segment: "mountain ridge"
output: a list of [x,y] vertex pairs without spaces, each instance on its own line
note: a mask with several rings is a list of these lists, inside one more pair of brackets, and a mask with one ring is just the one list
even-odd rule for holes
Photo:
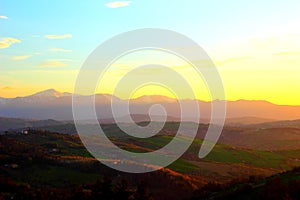
[[[28,96],[12,98],[0,98],[0,116],[18,118],[52,119],[61,120],[69,120],[73,119],[72,104],[72,99],[79,103],[80,108],[82,111],[82,120],[91,118],[88,116],[84,115],[87,107],[93,100],[95,97],[95,106],[98,119],[103,119],[114,118],[113,112],[110,105],[113,102],[119,112],[116,117],[120,117],[128,115],[127,111],[128,103],[129,101],[129,106],[130,114],[148,114],[149,110],[153,104],[159,104],[163,106],[169,116],[180,118],[181,115],[180,102],[189,110],[186,113],[188,114],[187,118],[192,117],[193,109],[191,102],[196,102],[199,106],[201,118],[210,118],[211,114],[212,106],[211,102],[200,100],[185,99],[179,100],[160,95],[147,95],[128,100],[125,100],[110,94],[102,94],[88,95],[74,95],[71,93],[63,93],[53,89],[49,89]],[[238,100],[236,101],[226,101],[227,105],[227,112],[226,117],[229,118],[254,117],[258,118],[280,120],[291,120],[300,118],[300,106],[277,105],[267,101],[261,100]],[[216,105],[225,101],[224,100],[215,100],[212,102]]]
[[[133,100],[135,101],[143,99],[155,99],[156,98],[160,100],[157,102],[161,102],[163,100],[167,100],[172,102],[175,101],[179,101],[175,98],[162,95],[144,95],[129,99],[125,99],[119,98],[119,97],[112,94],[106,93],[96,93],[91,95],[73,94],[75,93],[65,92],[61,92],[53,88],[49,89],[43,90],[32,94],[23,96],[19,96],[12,98],[0,97],[0,100],[9,100],[19,98],[36,97],[40,96],[41,97],[45,97],[50,96],[58,98],[62,97],[75,95],[78,96],[85,97],[98,96],[96,95],[103,96],[109,96],[117,98],[123,100]],[[245,99],[231,100],[222,100],[216,99],[211,101],[207,101],[199,99],[196,99],[185,98],[179,100],[190,101],[197,101],[204,102],[208,103],[216,101],[237,102],[255,102],[266,103],[281,106],[300,106],[300,105],[290,105],[278,104],[270,102],[266,100],[249,100]]]

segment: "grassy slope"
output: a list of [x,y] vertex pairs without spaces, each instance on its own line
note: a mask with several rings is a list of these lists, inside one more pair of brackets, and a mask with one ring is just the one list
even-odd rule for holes
[[[300,150],[290,150],[270,151],[254,150],[232,147],[222,144],[217,144],[209,155],[205,159],[201,160],[197,157],[202,141],[201,139],[196,139],[188,152],[167,168],[191,176],[199,177],[207,181],[214,180],[228,180],[234,178],[237,174],[246,177],[252,174],[256,175],[256,172],[262,175],[266,176],[270,174],[290,169],[295,166],[300,166]],[[73,159],[81,158],[92,158],[88,151],[76,140],[74,140],[74,136],[69,136],[61,134],[48,134],[37,137],[32,135],[17,137],[18,141],[32,146],[51,145],[55,144],[60,151],[55,155],[62,156],[79,156]],[[162,147],[172,139],[172,133],[178,128],[178,123],[168,123],[165,131],[161,133],[158,137],[154,137],[141,140],[134,140],[131,138],[120,134],[119,129],[114,126],[106,125],[105,129],[112,138],[125,149],[133,151],[144,152],[149,150],[158,149]],[[39,176],[41,176],[40,180],[48,180],[49,177],[60,177],[61,184],[66,180],[70,180],[77,182],[75,174],[79,174],[83,182],[94,180],[95,175],[93,171],[79,171],[68,167],[51,165],[51,166],[40,167],[32,166],[25,170],[30,172],[27,178],[34,177],[33,181]],[[9,173],[13,173],[18,170],[5,169]],[[58,184],[54,178],[51,182]],[[18,174],[12,174],[12,176],[18,176]],[[117,138],[123,138],[120,140]]]

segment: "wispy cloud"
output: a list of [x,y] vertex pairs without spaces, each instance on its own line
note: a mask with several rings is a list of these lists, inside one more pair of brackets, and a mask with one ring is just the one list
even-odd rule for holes
[[25,55],[21,56],[15,56],[11,58],[14,60],[24,60],[29,58],[33,56],[30,55]]
[[72,52],[72,50],[60,48],[50,48],[49,51],[56,52]]
[[67,62],[77,62],[79,60],[69,59],[60,59],[60,61]]
[[300,55],[300,52],[276,52],[278,53],[274,53],[271,55],[276,56],[289,56]]
[[60,39],[71,38],[72,36],[72,34],[66,34],[60,35],[52,34],[48,34],[50,35],[45,35],[45,38],[50,39]]
[[67,65],[59,60],[46,60],[37,67],[42,68],[53,68],[60,67],[64,67]]
[[5,87],[0,88],[3,90],[13,90],[14,88],[9,86],[5,86]]
[[16,43],[20,43],[21,41],[15,38],[2,38],[0,41],[0,49],[7,48],[11,46],[12,44]]
[[113,1],[115,2],[110,2],[105,4],[106,7],[112,8],[116,8],[123,7],[127,6],[131,4],[131,1]]
[[8,19],[8,17],[6,16],[2,16],[4,15],[0,16],[0,19]]
[[232,57],[225,60],[217,61],[215,61],[218,66],[221,66],[226,64],[235,62],[244,61],[251,59],[251,57],[247,56],[243,56],[245,57]]

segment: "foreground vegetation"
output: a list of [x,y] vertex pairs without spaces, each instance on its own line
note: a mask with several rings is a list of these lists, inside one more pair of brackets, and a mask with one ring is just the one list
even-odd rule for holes
[[[64,134],[51,132],[40,129],[32,129],[25,134],[18,131],[10,131],[0,137],[0,199],[133,199],[260,199],[299,199],[298,186],[300,182],[299,163],[300,149],[261,150],[238,147],[225,144],[217,144],[213,150],[205,159],[201,160],[197,157],[202,141],[201,137],[197,137],[187,152],[178,160],[166,168],[155,172],[143,174],[131,174],[115,171],[103,165],[92,156],[85,148],[76,134]],[[145,139],[134,139],[125,135],[114,125],[106,125],[105,129],[111,140],[119,146],[129,151],[146,152],[161,148],[173,139],[174,133],[179,123],[167,123],[166,128],[156,136]],[[224,131],[235,133],[242,130],[239,128],[228,128]],[[206,129],[207,125],[201,125],[200,132]]]

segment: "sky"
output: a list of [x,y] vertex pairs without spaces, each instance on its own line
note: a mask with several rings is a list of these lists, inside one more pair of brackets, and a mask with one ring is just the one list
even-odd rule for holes
[[[127,1],[99,0],[77,1],[66,0],[62,1],[54,0],[49,1],[43,0],[39,1],[29,0],[24,1],[10,0],[0,0],[0,96],[8,98],[28,95],[46,89],[53,88],[62,92],[72,92],[78,71],[91,52],[102,43],[114,36],[127,31],[143,28],[158,28],[172,30],[185,35],[198,43],[208,54],[216,66],[222,79],[226,95],[226,99],[231,100],[245,99],[250,100],[265,100],[276,104],[289,105],[300,105],[300,16],[299,12],[300,1],[296,0],[246,0],[242,1],[234,0],[218,1],[190,0],[186,1],[178,0],[137,0]],[[170,92],[156,88],[146,87],[135,93],[134,97],[147,94],[158,94],[172,96]],[[106,93],[112,93],[114,84],[110,83],[114,78],[114,74],[108,74],[113,77],[107,80],[107,87],[103,87],[97,92]],[[130,57],[119,60],[116,65],[130,65],[137,62],[137,57]],[[174,58],[171,63],[167,56],[161,63],[167,62],[175,68],[182,64]],[[205,91],[196,95],[198,99],[209,100],[209,92]],[[188,77],[192,77],[192,73],[182,71]],[[147,52],[153,56],[154,52]]]

